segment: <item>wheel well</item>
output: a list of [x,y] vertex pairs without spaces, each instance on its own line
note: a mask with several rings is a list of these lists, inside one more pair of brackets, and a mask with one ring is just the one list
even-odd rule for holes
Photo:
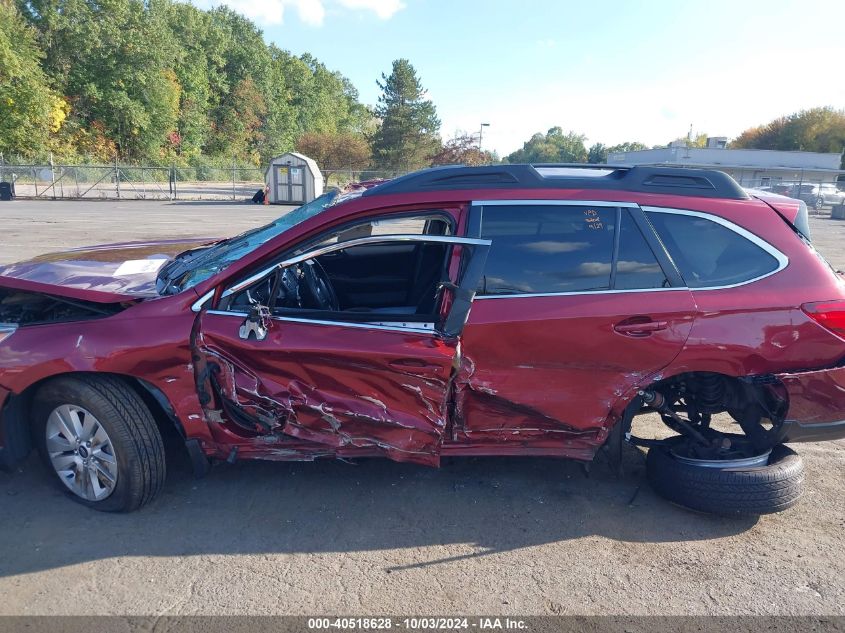
[[33,400],[39,389],[50,382],[57,379],[78,376],[107,376],[121,380],[136,392],[151,412],[166,444],[178,435],[183,443],[186,437],[184,429],[165,395],[151,383],[135,377],[121,374],[101,372],[68,372],[47,377],[34,383],[18,394],[12,394],[3,409],[3,435],[8,439],[14,438],[14,444],[10,443],[12,455],[7,459],[9,467],[25,458],[31,451],[34,445],[32,438],[33,421],[31,415]]
[[[633,430],[634,418],[640,414],[656,413],[669,429],[701,446],[709,446],[714,452],[720,452],[720,441],[725,440],[726,449],[740,441],[751,444],[758,451],[768,450],[783,441],[785,432],[784,421],[788,407],[788,396],[783,384],[773,375],[735,377],[713,372],[687,372],[657,381],[642,389],[626,411],[621,432],[635,445],[651,447],[671,442],[673,438],[663,439],[647,439],[636,435]],[[711,427],[711,416],[727,412],[742,430],[744,439],[736,440],[739,436],[723,428]]]
[[653,383],[647,388],[661,393],[668,398],[683,401],[688,413],[694,415],[711,415],[726,412],[736,419],[751,406],[758,409],[762,417],[774,423],[780,423],[788,407],[788,398],[785,388],[774,375],[764,375],[737,377],[714,372],[685,372]]

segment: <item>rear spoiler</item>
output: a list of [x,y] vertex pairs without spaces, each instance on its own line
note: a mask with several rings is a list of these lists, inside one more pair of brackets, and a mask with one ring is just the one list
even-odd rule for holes
[[810,242],[811,240],[809,221],[809,214],[807,206],[804,201],[768,192],[751,189],[745,189],[749,194],[755,198],[761,200],[773,209],[797,231]]

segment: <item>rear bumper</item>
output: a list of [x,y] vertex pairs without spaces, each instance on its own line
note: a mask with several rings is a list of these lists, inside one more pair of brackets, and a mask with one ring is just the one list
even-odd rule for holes
[[785,435],[784,442],[801,442],[835,440],[845,438],[845,366],[832,369],[798,373],[781,374],[777,376],[786,388],[789,399],[789,408],[784,425]]

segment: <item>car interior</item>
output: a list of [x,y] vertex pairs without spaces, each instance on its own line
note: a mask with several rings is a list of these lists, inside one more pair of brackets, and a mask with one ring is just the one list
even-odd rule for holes
[[[391,242],[387,241],[353,246],[338,249],[281,269],[232,297],[226,309],[245,312],[257,305],[267,306],[272,314],[306,316],[313,312],[315,318],[339,320],[372,321],[398,320],[420,322],[436,322],[441,285],[448,280],[447,267],[451,244],[411,242]],[[397,235],[431,235],[444,236],[452,233],[451,221],[446,215],[436,214],[425,216],[414,216],[355,224],[308,243],[293,253],[298,255],[358,238]]]

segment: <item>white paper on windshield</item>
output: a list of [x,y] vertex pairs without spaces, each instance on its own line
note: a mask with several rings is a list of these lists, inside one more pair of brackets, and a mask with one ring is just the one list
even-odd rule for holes
[[145,259],[143,260],[129,260],[122,263],[117,269],[114,274],[116,276],[127,276],[146,273],[155,273],[168,260],[162,259]]

